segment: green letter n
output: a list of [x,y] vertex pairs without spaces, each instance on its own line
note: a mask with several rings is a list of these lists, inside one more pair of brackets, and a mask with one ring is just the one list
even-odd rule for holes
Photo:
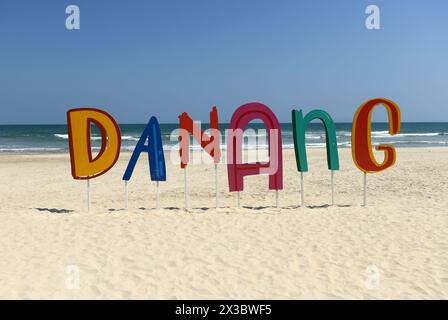
[[305,136],[306,127],[312,120],[317,119],[321,120],[325,129],[326,140],[327,162],[329,170],[339,170],[339,162],[335,126],[333,120],[327,112],[320,110],[313,110],[303,117],[302,110],[298,110],[292,109],[292,121],[294,145],[297,168],[299,172],[307,172],[308,170]]

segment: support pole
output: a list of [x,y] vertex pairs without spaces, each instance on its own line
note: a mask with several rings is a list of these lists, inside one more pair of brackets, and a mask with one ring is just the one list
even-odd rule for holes
[[334,206],[334,170],[331,170],[331,205]]
[[238,191],[237,194],[237,205],[239,209],[240,206],[240,191]]
[[304,176],[302,171],[301,174],[301,205],[303,208],[305,204],[304,203]]
[[277,190],[275,190],[276,194],[276,208],[279,208],[279,191]]
[[128,207],[128,181],[125,181],[125,208],[127,211]]
[[368,173],[364,172],[363,182],[364,186],[363,201],[363,206],[366,207],[367,205],[367,174]]
[[215,208],[218,208],[218,166],[219,165],[215,164]]
[[90,179],[87,179],[87,207],[89,212],[90,210],[91,205],[91,201],[90,184]]
[[156,181],[156,209],[160,209],[160,190],[159,181]]
[[187,167],[185,167],[184,170],[184,200],[185,210],[188,209],[188,192],[187,175]]

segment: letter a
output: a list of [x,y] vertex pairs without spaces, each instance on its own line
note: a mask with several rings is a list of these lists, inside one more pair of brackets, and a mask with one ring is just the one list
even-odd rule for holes
[[[151,117],[138,142],[134,150],[123,177],[123,180],[128,181],[131,177],[135,166],[141,152],[148,152],[150,175],[152,181],[166,181],[166,168],[161,135],[159,123],[156,117]],[[148,139],[148,145],[145,144]]]
[[[281,133],[281,127],[275,115],[266,105],[259,103],[250,103],[241,106],[233,113],[229,127],[228,145],[227,152],[227,161],[229,188],[230,192],[243,190],[243,182],[244,176],[250,175],[269,174],[269,190],[279,190],[283,189]],[[242,163],[242,154],[243,130],[249,122],[256,119],[261,120],[268,130],[269,152],[269,162]]]

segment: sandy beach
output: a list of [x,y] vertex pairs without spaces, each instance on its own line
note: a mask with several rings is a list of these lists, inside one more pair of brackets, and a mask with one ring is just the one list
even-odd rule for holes
[[0,229],[0,299],[11,299],[233,299],[448,299],[448,148],[397,148],[397,164],[382,173],[368,175],[368,208],[362,207],[362,173],[353,165],[350,149],[340,149],[341,170],[335,173],[336,206],[330,206],[330,173],[326,167],[325,149],[308,150],[310,172],[305,174],[305,199],[307,207],[300,207],[300,177],[296,169],[293,150],[284,150],[284,189],[280,194],[280,208],[275,208],[275,193],[267,190],[267,176],[253,176],[245,179],[245,190],[241,195],[241,208],[237,208],[236,195],[228,192],[226,165],[219,165],[220,208],[215,209],[213,164],[189,166],[190,210],[184,211],[183,170],[167,161],[168,182],[161,184],[161,210],[155,210],[155,183],[150,182],[146,157],[140,159],[129,186],[129,209],[124,211],[124,185],[121,178],[131,154],[123,152],[113,170],[92,181],[92,210],[86,211],[86,182],[71,179],[68,154],[38,155],[0,155],[1,194],[0,207],[1,224]]

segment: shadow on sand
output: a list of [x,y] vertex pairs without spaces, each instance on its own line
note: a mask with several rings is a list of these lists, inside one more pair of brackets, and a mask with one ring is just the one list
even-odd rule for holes
[[314,205],[306,206],[306,208],[311,209],[319,209],[335,207],[341,207],[339,208],[347,207],[351,207],[351,205],[332,205],[334,206],[327,204],[323,204],[325,205]]
[[42,212],[43,211],[47,211],[51,213],[59,213],[57,214],[70,213],[75,211],[73,210],[65,209],[49,208],[34,208],[37,210]]
[[[334,205],[325,204],[321,205],[310,205],[303,207],[300,205],[294,205],[277,208],[274,206],[241,206],[241,208],[252,210],[258,210],[256,211],[267,209],[285,209],[287,210],[304,208],[309,209],[323,209],[327,208],[336,207],[342,208],[351,207],[351,205]],[[215,207],[195,207],[191,208],[188,208],[187,211],[192,211],[196,210],[205,211],[215,209]],[[161,207],[160,210],[179,211],[186,211],[181,207]],[[149,208],[143,207],[139,207],[138,210],[146,211],[147,210],[158,210],[153,207]],[[107,210],[112,212],[125,211],[127,209],[117,209],[111,208]],[[41,211],[46,210],[58,210],[56,209],[44,209],[36,208]],[[217,208],[219,209],[232,208],[227,206]],[[60,213],[65,213],[64,208],[60,212],[54,211]],[[66,212],[70,212],[74,210],[69,210]]]

